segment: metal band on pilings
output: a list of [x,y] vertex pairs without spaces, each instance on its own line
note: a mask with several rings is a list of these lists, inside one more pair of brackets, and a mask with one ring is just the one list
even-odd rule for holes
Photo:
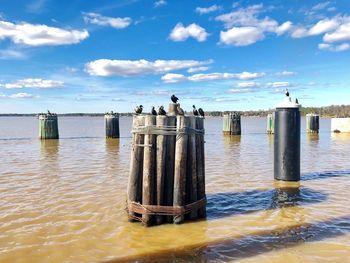
[[180,128],[179,128],[175,126],[162,126],[150,125],[148,126],[142,126],[134,127],[131,133],[135,134],[152,135],[160,135],[171,136],[185,134],[187,135],[192,134],[199,134],[203,135],[205,133],[204,129],[196,129],[188,127]]

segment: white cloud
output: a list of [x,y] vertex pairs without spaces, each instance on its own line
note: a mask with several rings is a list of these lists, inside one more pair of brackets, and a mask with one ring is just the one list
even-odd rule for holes
[[131,24],[132,20],[132,19],[128,17],[123,18],[115,17],[117,18],[103,16],[99,14],[90,12],[92,13],[83,13],[83,18],[85,22],[102,26],[111,26],[111,27],[119,29],[127,27]]
[[205,41],[209,35],[204,28],[194,23],[193,23],[186,27],[184,27],[182,23],[177,23],[177,24],[172,30],[169,36],[170,39],[174,41],[184,41],[188,39],[190,37],[192,37],[198,41],[201,42]]
[[278,88],[286,87],[290,87],[291,86],[289,82],[269,82],[271,83],[267,83],[267,87]]
[[260,83],[254,82],[240,82],[242,83],[238,83],[237,86],[239,88],[243,89],[260,87],[261,85]]
[[9,49],[5,50],[0,50],[0,59],[21,59],[25,58],[25,55],[21,52],[14,50]]
[[215,4],[216,5],[213,5],[209,7],[205,8],[206,7],[198,7],[194,10],[198,13],[202,15],[203,14],[205,14],[217,11],[222,9],[222,7]]
[[278,36],[283,34],[287,32],[292,29],[292,23],[291,21],[287,21],[285,22],[281,25],[277,27],[275,31]]
[[334,32],[328,33],[324,35],[323,40],[326,42],[333,43],[335,42],[346,41],[350,40],[350,17],[347,17],[347,22],[344,23],[337,28]]
[[292,76],[296,74],[295,72],[289,71],[283,71],[281,72],[277,72],[276,75],[279,76]]
[[190,68],[186,71],[189,73],[193,73],[203,71],[205,71],[209,69],[209,67],[196,67],[194,68]]
[[318,48],[321,50],[328,50],[333,52],[337,52],[344,51],[350,49],[350,44],[348,43],[344,43],[339,45],[335,45],[335,46],[331,44],[326,43],[322,43],[318,45]]
[[210,81],[216,80],[235,79],[239,79],[243,80],[254,79],[262,77],[266,74],[264,73],[257,73],[244,72],[240,73],[216,73],[200,74],[196,74],[189,77],[187,78],[190,80],[195,82]]
[[254,43],[264,38],[264,34],[263,33],[259,28],[253,27],[234,27],[226,31],[221,31],[220,34],[220,42],[226,44],[226,45],[243,46],[249,45]]
[[25,93],[15,93],[17,94],[13,94],[8,97],[12,98],[31,98],[35,97],[31,94]]
[[37,25],[26,23],[15,24],[10,22],[0,21],[0,40],[5,38],[11,39],[14,43],[19,44],[23,44],[31,46],[56,45],[60,45],[75,44],[80,42],[88,37],[89,33],[85,30],[81,31],[77,30],[67,30],[59,28],[46,26],[47,25]]
[[28,78],[30,79],[25,79],[16,81],[11,83],[1,84],[0,83],[0,87],[3,87],[7,89],[20,88],[38,88],[42,89],[51,88],[57,88],[65,86],[63,85],[65,84],[61,81],[50,80],[36,79]]
[[229,89],[228,92],[231,93],[250,93],[255,91],[257,91],[252,89],[246,88],[239,89],[235,88],[233,89]]
[[141,59],[142,60],[120,60],[98,59],[100,60],[91,61],[85,65],[85,69],[90,75],[95,76],[122,76],[124,77],[151,74],[160,74],[176,70],[183,69],[205,65],[213,63],[212,60],[205,61],[187,60],[155,60],[154,62]]
[[187,79],[183,74],[179,74],[169,73],[161,77],[161,79],[162,79],[164,83],[176,83],[181,82],[187,80]]
[[319,11],[324,9],[330,5],[332,3],[328,1],[327,2],[319,3],[312,7],[311,10],[315,11]]
[[167,4],[168,3],[164,0],[159,0],[154,2],[154,6],[157,7],[162,6]]
[[338,22],[337,19],[323,19],[318,22],[313,26],[310,28],[308,34],[312,36],[313,35],[317,35],[331,31],[337,28],[339,24],[339,20]]

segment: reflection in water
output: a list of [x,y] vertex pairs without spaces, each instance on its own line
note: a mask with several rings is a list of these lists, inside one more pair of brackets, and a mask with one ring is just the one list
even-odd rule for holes
[[117,154],[117,152],[119,152],[120,143],[120,139],[106,138],[105,143],[106,152],[109,154]]
[[41,155],[43,158],[52,159],[57,159],[59,150],[60,142],[59,140],[38,140],[40,141],[40,145]]
[[318,143],[319,141],[319,134],[317,133],[307,133],[306,138],[307,136],[307,142],[310,142],[308,143],[313,142]]
[[331,138],[334,140],[345,141],[350,141],[350,132],[348,133],[336,133],[332,132],[331,134]]
[[269,146],[271,147],[272,146],[273,148],[274,142],[274,134],[267,134],[268,142]]
[[225,146],[235,145],[239,146],[241,142],[241,135],[224,135],[223,137],[223,141]]

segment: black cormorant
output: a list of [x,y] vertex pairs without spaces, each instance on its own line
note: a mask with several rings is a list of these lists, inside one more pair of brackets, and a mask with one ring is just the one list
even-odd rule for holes
[[198,116],[198,112],[194,104],[193,107],[193,114],[194,116]]
[[286,89],[285,94],[288,98],[289,97],[289,93],[288,89]]
[[166,115],[166,111],[165,111],[163,106],[160,106],[158,111],[158,115]]
[[204,112],[202,108],[199,108],[198,111],[199,115],[203,117],[204,117],[205,113],[204,115]]
[[143,109],[143,105],[140,105],[135,108],[135,113],[137,114],[141,114]]
[[174,104],[175,102],[176,104],[179,99],[173,94],[171,97],[171,100]]
[[184,111],[183,110],[180,106],[180,104],[178,104],[177,107],[177,111],[178,115],[182,115],[183,116],[184,115]]
[[152,106],[151,113],[153,115],[157,115],[157,113],[154,107],[155,106]]

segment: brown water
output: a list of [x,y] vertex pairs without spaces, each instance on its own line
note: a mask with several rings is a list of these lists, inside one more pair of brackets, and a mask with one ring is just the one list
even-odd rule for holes
[[266,134],[265,118],[242,118],[242,137],[223,137],[222,132],[222,118],[207,118],[205,123],[206,133],[206,185],[208,201],[207,210],[208,220],[180,225],[168,225],[146,228],[137,223],[128,223],[124,208],[130,155],[130,137],[131,118],[120,118],[121,140],[105,140],[103,117],[59,117],[60,141],[41,141],[37,139],[38,121],[33,117],[16,118],[2,117],[0,121],[0,262],[98,262],[102,261],[123,262],[130,261],[145,262],[227,262],[236,260],[242,262],[350,262],[350,210],[349,206],[350,192],[350,134],[330,134],[330,119],[321,119],[319,136],[305,134],[305,123],[302,119],[301,154],[302,182],[298,183],[278,183],[273,180],[273,137]]

